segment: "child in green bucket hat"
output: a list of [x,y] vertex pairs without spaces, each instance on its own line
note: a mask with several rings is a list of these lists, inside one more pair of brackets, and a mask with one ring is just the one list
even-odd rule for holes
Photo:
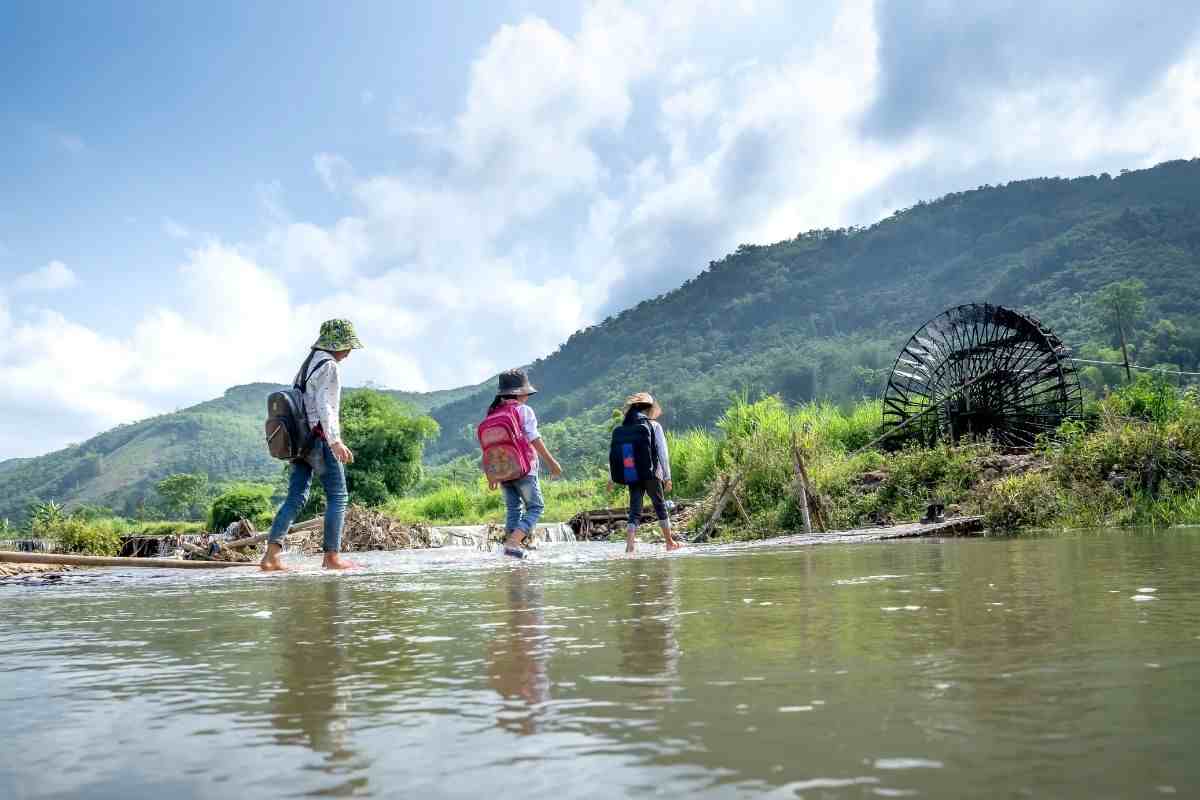
[[260,565],[264,571],[284,570],[281,557],[287,531],[306,503],[314,474],[321,480],[327,503],[323,526],[323,567],[331,569],[346,569],[355,565],[340,556],[341,538],[348,495],[344,465],[354,462],[354,454],[341,440],[340,417],[341,384],[338,364],[354,350],[363,348],[350,320],[332,319],[322,323],[318,337],[294,380],[294,386],[304,386],[304,417],[314,436],[314,443],[307,456],[292,463],[287,498],[278,511],[270,530],[267,549]]

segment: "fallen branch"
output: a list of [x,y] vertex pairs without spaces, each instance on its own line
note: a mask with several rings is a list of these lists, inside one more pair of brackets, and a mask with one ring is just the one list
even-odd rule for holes
[[721,488],[717,494],[713,513],[709,518],[700,532],[693,541],[698,542],[703,542],[707,540],[714,529],[740,479],[732,479],[726,476],[722,476]]

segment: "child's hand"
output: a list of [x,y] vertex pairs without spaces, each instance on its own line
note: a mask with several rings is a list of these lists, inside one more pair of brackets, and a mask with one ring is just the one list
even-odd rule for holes
[[554,462],[549,466],[550,474],[551,479],[557,479],[562,477],[563,472],[560,464]]
[[498,482],[488,479],[488,485],[490,490],[496,490],[499,486]]
[[614,482],[610,479],[607,483],[607,492],[611,494],[614,490]]
[[670,493],[673,489],[673,481],[669,479],[664,482],[664,486],[665,492]]

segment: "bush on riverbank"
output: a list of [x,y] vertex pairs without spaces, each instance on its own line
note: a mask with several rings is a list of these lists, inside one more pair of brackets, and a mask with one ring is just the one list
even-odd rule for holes
[[266,484],[242,483],[233,485],[214,500],[211,506],[209,518],[209,530],[216,532],[222,531],[230,524],[244,518],[250,521],[260,528],[266,528],[271,524],[275,508],[272,502],[273,487]]
[[54,542],[61,551],[67,553],[102,556],[112,556],[118,553],[121,546],[122,526],[123,520],[111,519],[87,520],[77,516],[65,516],[52,520],[35,520],[31,527],[31,534],[36,538],[48,539]]

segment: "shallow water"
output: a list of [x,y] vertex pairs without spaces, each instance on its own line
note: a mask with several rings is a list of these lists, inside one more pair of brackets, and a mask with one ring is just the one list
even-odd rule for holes
[[566,545],[544,548],[530,564],[465,550],[372,554],[359,574],[325,575],[308,565],[294,575],[100,570],[72,575],[56,586],[0,585],[0,798],[259,798],[291,796],[602,797],[665,795],[808,797],[1200,797],[1200,761],[1192,754],[1200,719],[1200,530],[1154,533],[1104,532],[1045,538],[902,541],[783,550],[725,548],[625,559],[613,545]]

